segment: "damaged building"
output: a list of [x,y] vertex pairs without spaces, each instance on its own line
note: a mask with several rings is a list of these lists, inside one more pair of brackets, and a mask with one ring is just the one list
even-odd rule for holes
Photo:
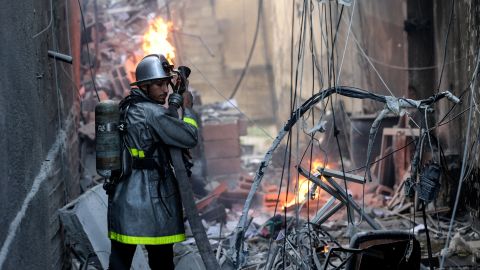
[[[166,161],[173,170],[178,201],[182,200],[185,240],[173,244],[174,269],[478,269],[480,264],[480,213],[479,150],[480,112],[478,108],[480,53],[480,5],[476,1],[352,0],[73,0],[19,1],[4,3],[0,9],[1,36],[0,55],[3,91],[0,100],[1,158],[0,199],[0,269],[107,269],[111,260],[111,199],[106,190],[126,163],[117,152],[103,149],[114,141],[120,150],[121,132],[129,132],[117,113],[114,121],[100,113],[105,103],[116,106],[137,88],[143,92],[137,68],[147,55],[162,55],[174,77],[170,86],[170,96],[187,91],[193,95],[192,115],[184,113],[182,123],[195,127],[197,145],[177,160],[169,147]],[[149,269],[148,244],[137,246],[130,269]],[[132,160],[146,154],[140,149],[127,149]],[[151,170],[137,164],[133,170]]]

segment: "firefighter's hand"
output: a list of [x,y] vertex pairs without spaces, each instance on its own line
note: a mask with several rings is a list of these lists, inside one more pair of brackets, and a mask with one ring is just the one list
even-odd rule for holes
[[193,106],[193,96],[190,91],[186,90],[182,95],[183,99],[183,104],[184,108],[189,108],[190,110]]
[[171,107],[176,109],[180,108],[181,104],[184,103],[183,98],[180,94],[176,93],[171,93],[168,98],[168,103],[170,108]]

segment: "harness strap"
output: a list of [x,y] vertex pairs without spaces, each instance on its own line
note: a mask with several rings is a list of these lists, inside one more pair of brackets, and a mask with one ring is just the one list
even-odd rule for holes
[[142,169],[151,170],[158,169],[159,166],[155,160],[156,159],[150,158],[144,158],[142,159],[133,159],[132,166],[133,169],[137,169],[142,170]]

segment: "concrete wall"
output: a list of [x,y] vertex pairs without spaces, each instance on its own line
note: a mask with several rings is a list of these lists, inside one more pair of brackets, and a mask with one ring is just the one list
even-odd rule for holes
[[[373,59],[373,63],[394,94],[400,95],[407,89],[407,74],[382,64],[389,63],[400,66],[406,66],[406,37],[403,32],[403,22],[406,11],[404,1],[356,1],[351,31],[347,44],[346,40],[350,18],[353,7],[345,7],[337,38],[335,58],[335,73],[341,77],[334,82],[340,85],[354,86],[370,90],[377,93],[384,94],[389,93],[366,59],[360,52],[355,43],[355,38],[369,57]],[[297,61],[300,37],[301,19],[303,8],[303,1],[266,1],[267,14],[266,19],[271,40],[273,73],[275,77],[275,90],[281,107],[288,108],[290,96],[292,65],[291,61],[292,37],[293,39],[293,71],[295,72],[298,63],[303,63],[299,69],[301,74],[303,68],[303,81],[299,81],[297,91],[303,101],[312,95],[312,90],[316,92],[334,84],[332,80],[329,84],[327,60],[331,54],[326,48],[325,39],[332,40],[325,28],[330,19],[329,5],[319,4],[315,0],[312,17],[313,37],[317,59],[323,74],[316,73],[312,75],[313,66],[310,45],[310,20],[307,16],[304,60]],[[358,100],[344,99],[346,111],[353,113],[370,113],[378,108],[366,105]],[[340,12],[336,5],[332,5],[332,22],[337,23]],[[285,120],[290,109],[286,109],[281,117]],[[344,50],[345,54],[340,72],[340,65]],[[292,11],[293,7],[294,25],[292,30]],[[396,12],[385,12],[388,9]],[[333,30],[335,35],[335,24]]]
[[[3,88],[0,98],[0,129],[2,133],[0,137],[0,219],[0,269],[62,269],[65,262],[65,256],[60,225],[56,210],[78,195],[78,148],[76,131],[77,127],[78,105],[77,91],[68,77],[75,78],[70,65],[55,62],[47,57],[47,50],[56,50],[65,53],[78,52],[78,45],[68,49],[66,15],[74,16],[76,7],[66,8],[65,3],[75,4],[76,1],[53,0],[54,18],[50,25],[50,1],[13,1],[0,6],[0,25],[2,25],[0,49],[0,83]],[[46,31],[33,38],[33,36],[47,27]]]
[[[257,18],[257,0],[240,1],[232,1],[191,0],[177,3],[172,7],[174,23],[180,27],[182,33],[177,33],[182,64],[192,67],[192,74],[190,78],[190,85],[201,92],[203,104],[225,101],[232,93],[243,69],[253,40]],[[272,71],[268,55],[268,46],[263,25],[261,23],[254,53],[247,72],[240,87],[235,96],[239,108],[250,118],[256,120],[272,120],[276,114],[276,101],[273,89],[273,82]],[[203,42],[198,37],[202,38]]]
[[[239,1],[229,0],[218,1],[204,0],[191,0],[172,4],[171,8],[174,22],[184,33],[177,33],[178,46],[183,64],[191,66],[194,71],[191,76],[191,85],[201,92],[204,103],[209,103],[222,101],[231,94],[245,64],[254,35],[257,18],[258,1],[254,0]],[[351,34],[346,44],[348,25],[353,7],[345,7],[336,46],[335,72],[341,75],[337,84],[355,86],[383,94],[389,93],[365,57],[360,52],[354,40],[356,39],[393,93],[399,97],[406,93],[408,81],[407,71],[397,67],[407,67],[406,49],[407,45],[406,35],[403,31],[403,23],[406,16],[406,6],[404,0],[393,3],[379,0],[366,2],[358,0],[354,12]],[[277,116],[279,124],[284,122],[289,116],[289,105],[291,82],[291,47],[293,34],[294,70],[297,65],[297,54],[299,46],[299,36],[303,1],[277,0],[279,1],[263,1],[262,18],[255,51],[247,74],[236,96],[240,108],[253,119],[270,119]],[[306,54],[299,69],[304,72],[303,79],[298,84],[298,92],[302,100],[307,99],[314,92],[334,84],[328,81],[328,72],[327,59],[331,54],[327,51],[325,39],[331,40],[325,29],[326,22],[330,20],[329,5],[314,3],[312,22],[317,60],[322,70],[322,74],[311,75],[313,70],[310,49],[309,21],[307,25],[307,35],[304,49]],[[346,111],[353,113],[374,113],[381,105],[374,106],[358,100],[344,99]],[[332,21],[336,23],[340,12],[336,5],[332,5]],[[292,33],[292,9],[295,5],[294,18],[294,28]],[[191,35],[198,35],[204,40],[204,45],[198,38]],[[340,73],[340,64],[343,57],[343,64]],[[361,30],[375,28],[375,31]]]

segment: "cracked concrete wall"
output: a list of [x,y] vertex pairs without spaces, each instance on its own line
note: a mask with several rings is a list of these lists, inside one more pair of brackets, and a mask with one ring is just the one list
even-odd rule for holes
[[[76,77],[72,72],[72,67],[67,64],[55,62],[47,56],[47,50],[53,50],[68,54],[76,55],[78,48],[77,44],[68,47],[67,25],[79,27],[77,22],[66,23],[67,15],[77,19],[75,1],[52,0],[54,19],[50,22],[51,14],[50,1],[13,1],[0,6],[0,25],[2,25],[0,51],[1,72],[0,83],[3,88],[0,98],[0,129],[2,133],[0,141],[0,206],[0,241],[2,245],[0,255],[0,269],[62,269],[65,262],[65,250],[63,245],[61,228],[56,210],[79,194],[79,169],[77,133],[79,98],[71,79]],[[47,157],[61,130],[67,132],[57,152]],[[78,41],[78,31],[70,33],[71,41]],[[51,171],[45,172],[47,165],[51,166]]]

